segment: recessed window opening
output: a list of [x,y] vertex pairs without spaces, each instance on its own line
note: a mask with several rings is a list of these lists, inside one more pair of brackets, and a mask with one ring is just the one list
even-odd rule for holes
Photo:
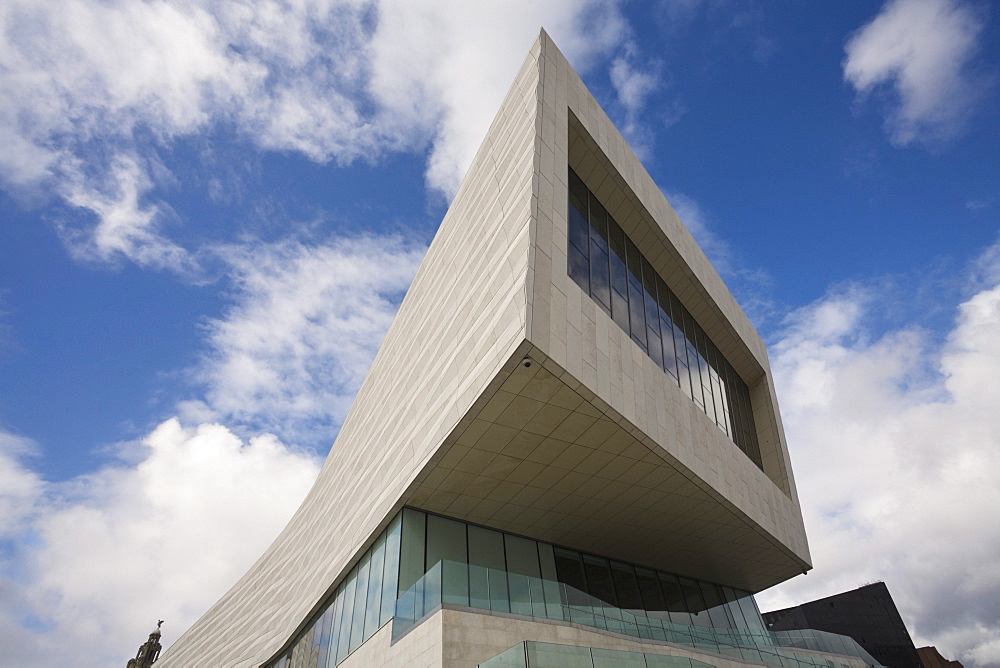
[[759,468],[763,468],[747,385],[635,245],[575,171],[569,169],[569,189],[568,274],[595,302]]

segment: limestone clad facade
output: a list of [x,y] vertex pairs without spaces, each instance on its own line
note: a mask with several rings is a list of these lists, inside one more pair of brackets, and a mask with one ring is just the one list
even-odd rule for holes
[[[314,486],[284,531],[244,577],[160,658],[163,666],[476,666],[519,642],[534,641],[696,660],[719,666],[761,664],[760,654],[723,656],[671,641],[668,633],[728,624],[731,632],[754,630],[748,595],[810,569],[809,552],[764,344],[708,260],[613,124],[544,31],[528,54],[410,287]],[[706,388],[701,408],[672,376],[570,275],[571,179],[576,177],[626,238],[692,324],[691,349],[725,372],[703,375],[716,389],[714,410]],[[628,605],[621,580],[602,598],[595,574],[575,585],[567,574],[571,557],[628,568],[635,583],[652,573],[698,590],[704,610],[696,610],[690,591],[680,604],[670,604],[667,585],[651,599],[643,589],[639,607]],[[757,451],[754,459],[734,443],[735,402],[743,402]],[[476,564],[476,533],[508,550],[498,566]],[[635,617],[661,619],[651,638],[629,633]],[[515,564],[524,547],[541,566],[521,573]],[[592,615],[581,622],[567,612],[582,595]],[[421,596],[405,631],[398,626],[415,590]],[[485,604],[475,598],[478,574],[489,580]],[[597,599],[607,602],[600,627],[590,623]],[[746,387],[745,399],[736,399],[725,379]],[[449,591],[449,573],[462,573],[465,584]],[[708,614],[713,594],[727,611]],[[498,573],[512,577],[499,591],[493,584]],[[431,581],[436,567],[445,579]]]

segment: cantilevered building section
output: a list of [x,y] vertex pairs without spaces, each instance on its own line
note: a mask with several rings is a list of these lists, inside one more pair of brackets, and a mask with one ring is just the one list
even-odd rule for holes
[[639,658],[647,665],[793,665],[864,664],[837,636],[782,641],[765,629],[751,594],[810,569],[808,548],[764,345],[720,278],[631,150],[544,31],[535,42],[452,203],[340,431],[318,481],[284,531],[248,573],[162,656],[164,666],[543,666],[547,657],[574,657],[586,666]]

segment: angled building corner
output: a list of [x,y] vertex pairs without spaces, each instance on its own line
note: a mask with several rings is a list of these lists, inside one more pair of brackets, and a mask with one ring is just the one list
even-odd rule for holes
[[[164,666],[422,666],[531,665],[531,651],[637,652],[667,665],[774,663],[811,666],[819,647],[775,650],[751,595],[811,568],[805,534],[764,345],[714,269],[604,112],[543,30],[530,50],[428,251],[312,490],[280,536],[244,577],[162,656]],[[525,655],[521,663],[503,664],[511,652]],[[862,659],[835,655],[845,665],[861,665]]]

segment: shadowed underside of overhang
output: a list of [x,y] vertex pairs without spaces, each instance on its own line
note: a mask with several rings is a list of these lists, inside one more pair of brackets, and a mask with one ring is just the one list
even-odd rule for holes
[[[434,512],[578,549],[757,592],[801,573],[809,566],[665,451],[620,417],[603,412],[590,391],[525,342],[505,377],[496,379],[418,477],[403,503]],[[533,361],[528,368],[520,361],[521,355]]]

